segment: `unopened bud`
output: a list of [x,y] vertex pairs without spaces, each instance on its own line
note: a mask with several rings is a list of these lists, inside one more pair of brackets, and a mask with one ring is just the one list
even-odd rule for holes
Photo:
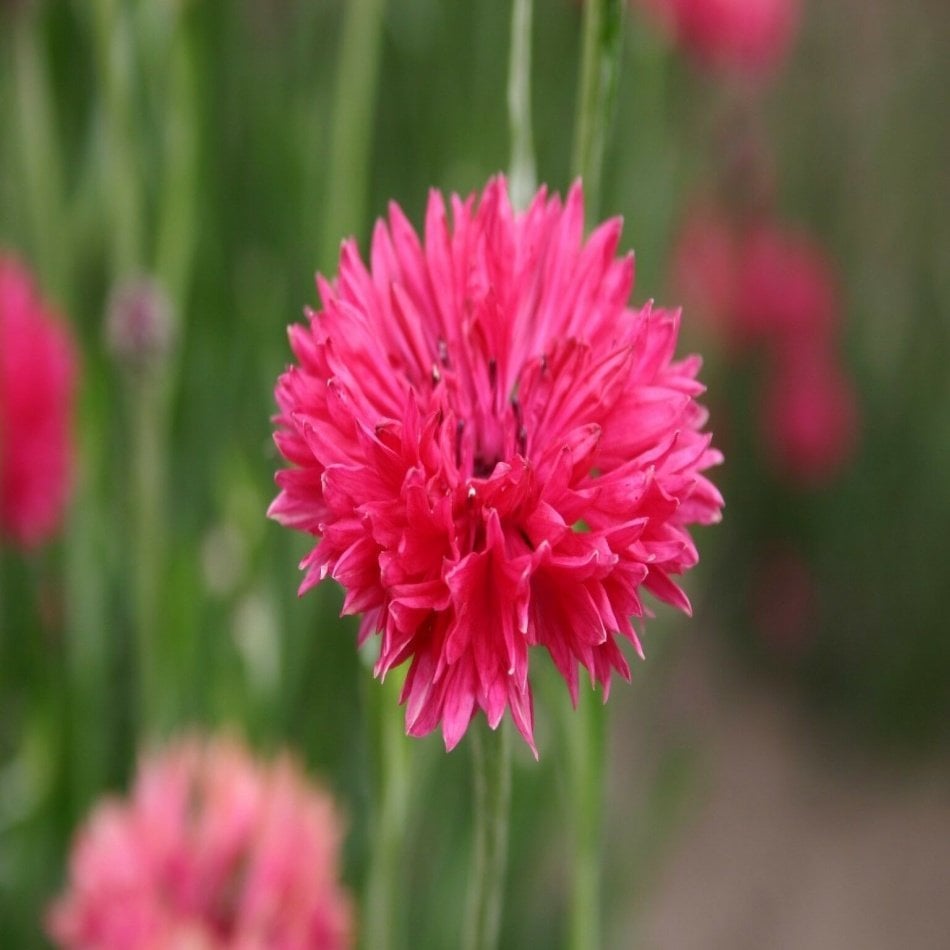
[[174,326],[172,305],[163,287],[155,280],[148,278],[133,278],[118,285],[113,291],[108,304],[105,329],[107,346],[120,363],[134,369],[147,369],[163,359],[171,349]]

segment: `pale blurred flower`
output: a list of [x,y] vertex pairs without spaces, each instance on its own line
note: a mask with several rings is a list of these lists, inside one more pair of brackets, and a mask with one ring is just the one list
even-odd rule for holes
[[173,342],[174,322],[172,306],[164,287],[156,280],[144,276],[124,281],[114,289],[107,306],[105,333],[109,349],[119,362],[133,369],[145,369],[160,361],[169,351]]
[[99,803],[79,833],[73,846],[67,890],[53,905],[48,916],[48,931],[57,944],[69,950],[162,950],[185,947],[206,950],[335,950],[350,946],[352,926],[350,900],[339,884],[340,820],[328,796],[311,785],[296,762],[285,754],[269,764],[256,761],[240,743],[230,739],[202,739],[191,737],[142,759],[130,798]]

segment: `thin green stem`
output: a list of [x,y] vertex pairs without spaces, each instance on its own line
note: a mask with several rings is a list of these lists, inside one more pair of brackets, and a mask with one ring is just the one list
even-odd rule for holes
[[493,735],[482,718],[472,724],[469,731],[473,752],[474,818],[473,864],[470,883],[468,912],[464,946],[466,950],[493,950],[497,947],[505,885],[511,785],[511,740],[509,727],[503,722]]
[[349,0],[343,7],[344,20],[332,123],[328,181],[324,214],[325,227],[320,256],[325,265],[335,255],[341,239],[356,232],[363,224],[366,206],[370,143],[374,111],[385,0]]
[[601,943],[600,883],[603,840],[602,804],[605,775],[605,745],[607,726],[607,710],[593,690],[581,692],[578,705],[568,724],[569,761],[571,770],[570,787],[573,809],[574,835],[571,865],[573,877],[572,897],[569,916],[569,946],[575,950],[595,950]]
[[13,17],[14,70],[21,164],[28,210],[33,260],[43,274],[44,286],[60,295],[65,295],[64,259],[60,250],[67,245],[63,235],[66,224],[63,208],[63,186],[53,102],[44,62],[39,47],[34,11],[25,10]]
[[573,173],[583,179],[589,219],[596,218],[599,206],[603,159],[608,127],[613,110],[619,73],[623,33],[622,29],[624,0],[586,0],[584,7],[581,62],[579,78],[572,166]]
[[373,843],[365,893],[361,931],[361,944],[368,950],[387,950],[400,944],[399,929],[396,924],[399,883],[404,877],[403,857],[404,835],[409,809],[410,776],[409,741],[403,732],[401,716],[397,712],[401,678],[391,672],[383,684],[371,684],[378,729],[376,744],[378,778],[374,800],[376,807],[373,824]]
[[[578,707],[567,723],[572,811],[574,826],[574,848],[571,864],[573,876],[569,923],[569,946],[575,950],[595,950],[601,945],[601,866],[603,846],[603,799],[607,721],[606,710],[592,691],[580,695]],[[608,128],[614,107],[622,43],[623,0],[586,0],[585,5],[572,171],[583,179],[588,222],[598,220],[603,161]]]
[[526,208],[536,188],[536,173],[533,143],[531,113],[531,44],[533,0],[513,0],[512,11],[507,99],[511,145],[511,156],[509,172],[509,183],[511,198],[516,209]]
[[123,277],[130,275],[141,267],[143,258],[144,234],[140,177],[135,154],[135,114],[132,95],[132,63],[134,46],[129,13],[118,0],[97,0],[93,11],[97,65],[104,100],[103,129],[105,182],[103,191],[111,197],[112,270],[114,276]]
[[139,687],[139,737],[143,738],[160,726],[161,676],[162,664],[158,653],[160,581],[164,546],[163,485],[164,466],[162,434],[165,424],[160,380],[148,373],[130,379],[130,403],[131,413],[133,516],[132,532],[134,613],[137,636],[137,660]]

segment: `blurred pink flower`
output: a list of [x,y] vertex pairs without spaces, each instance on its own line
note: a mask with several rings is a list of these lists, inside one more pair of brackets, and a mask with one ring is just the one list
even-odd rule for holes
[[816,583],[810,565],[794,548],[782,546],[765,551],[757,560],[751,606],[754,624],[767,645],[784,658],[800,657],[813,640],[816,627],[818,611]]
[[763,439],[776,472],[789,482],[806,487],[816,487],[832,478],[852,456],[857,442],[858,420],[857,401],[850,381],[829,352],[802,350],[791,355],[777,365],[767,383],[762,417]]
[[317,280],[323,309],[289,331],[297,362],[278,380],[278,447],[293,467],[277,474],[280,493],[269,511],[279,522],[322,538],[302,565],[307,571],[301,594],[329,575],[347,590],[343,613],[365,612],[359,641],[381,632],[377,676],[411,660],[403,692],[408,733],[423,736],[441,723],[447,749],[455,747],[479,708],[495,729],[508,708],[523,738],[534,748],[528,647],[545,646],[576,703],[579,663],[608,694],[612,670],[631,675],[616,638],[625,637],[640,649],[630,618],[644,615],[640,587],[687,611],[688,599],[671,579],[698,561],[688,525],[718,521],[723,499],[701,472],[722,459],[702,430],[707,414],[697,403],[699,358],[674,361],[679,313],[627,307],[633,283],[633,256],[616,257],[622,222],[609,220],[583,241],[583,190],[576,184],[564,204],[541,189],[525,213],[513,212],[503,177],[490,180],[480,199],[451,197],[452,226],[441,193],[430,192],[422,242],[395,203],[374,231],[368,269],[352,240],[343,244],[337,281]]
[[798,27],[801,0],[640,0],[641,4],[656,16],[673,39],[687,50],[704,66],[756,76],[774,72],[784,60]]
[[72,851],[67,891],[52,905],[47,921],[50,935],[60,946],[74,950],[157,950],[180,947],[207,950],[330,950],[351,946],[351,907],[337,879],[342,827],[330,798],[310,785],[298,765],[286,755],[267,765],[256,761],[236,740],[188,738],[142,760],[130,799],[101,802],[79,833]]
[[706,325],[714,339],[730,348],[741,346],[735,319],[736,305],[736,291],[739,271],[738,252],[738,240],[733,224],[725,215],[711,207],[696,207],[690,210],[677,236],[672,255],[672,286],[683,301],[690,317]]
[[741,266],[736,291],[736,329],[739,334],[750,341],[768,339],[773,347],[783,351],[802,348],[810,350],[830,346],[841,321],[841,308],[835,268],[825,251],[804,233],[769,222],[762,222],[750,228],[743,238],[740,253]]
[[53,316],[48,305],[41,299],[27,270],[16,259],[0,254],[0,536],[27,548],[47,540],[59,526],[69,492],[73,463],[71,426],[77,358],[73,342],[64,324]]

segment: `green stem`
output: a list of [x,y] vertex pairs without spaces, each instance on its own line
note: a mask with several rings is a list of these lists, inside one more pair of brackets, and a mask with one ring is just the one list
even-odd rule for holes
[[194,43],[189,24],[180,16],[174,23],[168,54],[170,64],[166,94],[168,105],[164,116],[163,167],[164,172],[160,198],[155,257],[155,273],[161,280],[176,308],[176,316],[181,318],[191,275],[197,229],[195,223],[201,200],[198,185],[198,165],[199,133],[197,67]]
[[336,85],[324,220],[325,224],[321,259],[325,264],[334,258],[342,238],[352,234],[363,225],[366,204],[371,128],[373,120],[385,0],[349,0],[343,6],[344,21]]
[[408,816],[410,783],[409,741],[404,734],[398,708],[401,676],[391,672],[383,684],[370,683],[378,728],[376,746],[378,757],[377,769],[378,775],[372,849],[366,887],[361,928],[361,944],[368,950],[387,950],[400,944],[397,917],[397,896],[400,892],[399,883],[404,877],[403,852],[405,828]]
[[607,726],[607,711],[596,693],[584,690],[580,695],[578,705],[568,724],[568,742],[570,770],[570,789],[573,808],[574,836],[571,862],[573,886],[569,917],[569,946],[575,950],[595,950],[601,943],[600,885],[603,838],[602,810],[605,775],[605,745]]
[[527,207],[536,188],[536,173],[531,122],[531,62],[532,0],[513,0],[512,7],[511,33],[507,98],[511,144],[511,159],[509,173],[509,186],[513,205],[519,210]]
[[473,753],[474,821],[473,864],[470,884],[467,923],[464,946],[468,950],[494,950],[498,944],[506,872],[511,780],[510,730],[504,721],[493,735],[484,720],[480,719],[469,727]]
[[103,166],[105,174],[104,190],[111,198],[112,275],[121,278],[131,275],[142,266],[144,239],[140,178],[135,156],[135,114],[132,98],[132,63],[134,44],[128,12],[118,0],[97,0],[93,9],[97,64],[104,102],[103,129]]
[[[570,947],[574,950],[595,950],[601,943],[600,879],[603,844],[603,793],[605,781],[605,753],[607,726],[607,711],[594,693],[585,691],[567,724],[574,839],[571,865],[573,874],[569,924]],[[622,43],[623,0],[585,0],[582,50],[572,166],[574,174],[583,178],[588,222],[598,219],[604,149],[616,93]]]
[[584,7],[582,50],[572,163],[573,174],[583,179],[588,217],[595,220],[598,211],[603,160],[607,129],[613,110],[619,72],[622,42],[623,0],[586,0]]
[[64,227],[62,169],[60,165],[52,98],[44,62],[37,44],[38,38],[34,11],[24,10],[13,17],[15,86],[23,176],[28,207],[33,262],[42,271],[44,287],[59,295],[65,295],[62,248],[68,243],[63,236]]
[[139,738],[144,738],[160,726],[161,662],[158,650],[160,579],[164,546],[163,489],[164,460],[162,435],[165,425],[164,409],[160,380],[147,372],[130,380],[133,502],[132,538],[134,615],[137,634],[137,662],[139,686]]

